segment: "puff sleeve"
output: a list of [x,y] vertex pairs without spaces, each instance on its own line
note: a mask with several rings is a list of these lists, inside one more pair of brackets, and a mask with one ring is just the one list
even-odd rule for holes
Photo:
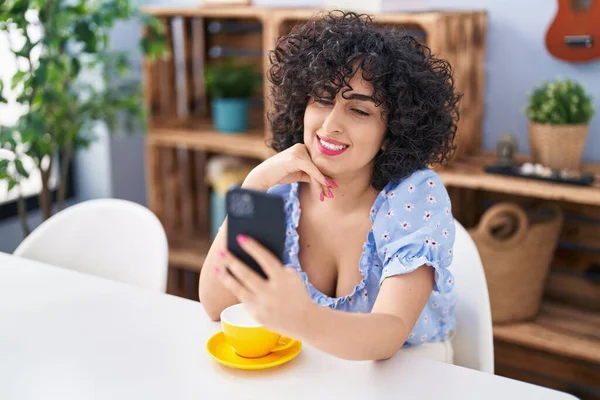
[[375,213],[373,223],[373,234],[378,256],[382,263],[382,273],[380,282],[391,276],[409,273],[424,265],[431,265],[435,271],[435,282],[434,289],[445,294],[453,289],[454,280],[448,268],[451,264],[455,233],[455,229],[449,196],[437,173],[429,169],[424,169],[395,184],[386,186],[383,201]]

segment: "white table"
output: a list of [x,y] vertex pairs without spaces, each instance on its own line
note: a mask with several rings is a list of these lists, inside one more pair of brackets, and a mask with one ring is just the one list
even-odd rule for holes
[[433,399],[437,400],[492,399],[529,399],[565,400],[575,398],[560,392],[464,368],[399,354],[391,360],[380,362],[351,362],[338,359],[306,346],[295,360],[274,369],[262,371],[239,371],[216,364],[206,353],[205,344],[211,335],[219,330],[219,324],[209,320],[199,303],[168,295],[155,293],[95,277],[0,253],[0,400],[53,399],[67,400],[120,399],[266,399]]

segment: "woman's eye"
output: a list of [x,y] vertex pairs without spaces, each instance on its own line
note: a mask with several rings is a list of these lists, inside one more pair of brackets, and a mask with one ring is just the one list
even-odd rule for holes
[[369,116],[370,114],[364,111],[357,109],[352,109],[353,111],[362,116]]

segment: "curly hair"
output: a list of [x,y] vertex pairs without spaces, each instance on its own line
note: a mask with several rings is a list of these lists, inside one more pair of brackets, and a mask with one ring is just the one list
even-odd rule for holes
[[387,123],[384,139],[385,147],[375,156],[372,183],[373,188],[381,190],[392,180],[402,178],[427,165],[442,164],[450,159],[455,149],[454,143],[459,115],[458,106],[461,95],[455,92],[451,65],[445,60],[434,57],[429,48],[401,29],[375,24],[368,15],[335,10],[294,27],[290,33],[279,38],[269,57],[271,64],[267,76],[271,84],[272,109],[267,116],[273,136],[269,145],[279,153],[297,143],[303,143],[304,113],[309,99],[342,91],[342,96],[352,89],[349,82],[360,68],[363,78],[373,84],[375,104],[382,106]]

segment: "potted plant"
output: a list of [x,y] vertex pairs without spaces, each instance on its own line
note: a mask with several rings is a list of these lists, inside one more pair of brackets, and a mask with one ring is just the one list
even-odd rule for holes
[[248,121],[249,99],[261,82],[261,76],[253,65],[240,63],[230,59],[225,62],[207,66],[205,72],[205,82],[207,93],[211,99],[211,113],[215,129],[224,133],[239,133],[248,130]]
[[525,113],[529,120],[529,142],[534,162],[552,168],[577,171],[580,167],[582,154],[588,133],[588,124],[594,113],[591,95],[587,95],[580,84],[569,79],[557,79],[552,82],[544,82],[529,94]]
[[147,32],[140,44],[143,53],[152,58],[166,53],[165,28],[161,21],[149,15],[140,15],[127,0],[105,0],[100,2],[93,0],[7,0],[0,3],[0,32],[10,39],[10,51],[15,55],[16,71],[12,76],[0,77],[0,103],[17,102],[24,111],[13,126],[0,126],[0,186],[17,191],[17,204],[25,237],[29,232],[26,207],[21,188],[22,182],[32,174],[39,177],[42,188],[38,198],[43,220],[49,219],[55,209],[51,183],[52,176],[58,175],[56,203],[58,212],[63,208],[67,189],[67,171],[75,153],[95,141],[97,124],[106,124],[113,133],[119,120],[127,123],[126,132],[135,132],[133,124],[144,124],[144,115],[141,83],[131,71],[128,53],[110,50],[109,34],[116,21],[138,17]]

